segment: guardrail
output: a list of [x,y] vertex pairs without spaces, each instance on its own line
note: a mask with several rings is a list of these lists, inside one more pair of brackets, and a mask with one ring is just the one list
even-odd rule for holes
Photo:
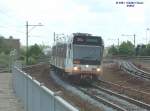
[[22,71],[22,70],[15,66],[15,67],[12,68],[13,80],[13,87],[16,94],[16,96],[18,96],[24,105],[25,111],[79,111],[79,110],[71,105],[60,97],[57,92],[53,92],[46,87],[41,83],[40,83],[36,80],[26,73]]

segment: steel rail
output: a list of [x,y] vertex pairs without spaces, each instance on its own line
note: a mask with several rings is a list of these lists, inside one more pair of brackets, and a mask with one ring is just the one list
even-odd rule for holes
[[142,108],[150,110],[150,105],[140,101],[134,99],[124,95],[119,94],[110,90],[103,88],[95,84],[92,84],[92,86],[102,91],[115,96],[127,101],[138,106],[142,107]]
[[138,72],[136,73],[141,73],[141,74],[145,76],[143,77],[147,77],[145,78],[150,79],[150,73],[149,73],[138,68],[133,64],[133,63],[129,62],[127,63],[134,69],[136,69],[134,70]]
[[144,79],[150,80],[150,73],[149,73],[137,68],[135,65],[130,62],[125,62],[123,61],[120,66],[121,68],[122,69],[127,72],[132,74],[133,75],[140,77]]
[[135,89],[134,89],[131,87],[126,87],[115,83],[109,82],[111,81],[107,81],[101,80],[100,79],[96,82],[99,82],[97,83],[101,85],[101,83],[108,84],[106,85],[118,87],[124,89],[133,91],[139,93],[143,94],[148,95],[150,96],[150,93],[145,92]]
[[98,101],[103,103],[103,104],[108,106],[109,107],[110,107],[119,111],[127,111],[127,110],[123,108],[118,105],[111,102],[105,99],[100,97],[101,96],[95,95],[94,95],[88,92],[83,89],[78,87],[77,89],[81,91],[92,98]]

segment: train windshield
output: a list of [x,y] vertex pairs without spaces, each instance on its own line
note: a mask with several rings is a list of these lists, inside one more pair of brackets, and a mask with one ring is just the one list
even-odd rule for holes
[[99,46],[95,46],[81,45],[74,45],[73,48],[73,58],[76,62],[76,60],[80,61],[80,64],[88,64],[95,65],[100,64],[101,56],[101,47]]

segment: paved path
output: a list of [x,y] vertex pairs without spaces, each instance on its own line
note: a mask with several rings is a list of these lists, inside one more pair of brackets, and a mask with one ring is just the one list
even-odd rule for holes
[[22,106],[20,102],[19,104],[19,102],[15,96],[14,92],[13,94],[12,83],[12,79],[11,79],[12,77],[11,73],[0,73],[0,111],[24,111]]

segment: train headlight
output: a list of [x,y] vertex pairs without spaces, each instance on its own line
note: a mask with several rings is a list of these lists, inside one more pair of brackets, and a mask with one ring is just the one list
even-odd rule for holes
[[86,68],[90,67],[88,66],[90,65],[86,65]]
[[73,66],[73,70],[77,71],[78,69],[79,68],[75,66],[74,68]]
[[96,69],[98,73],[99,72],[102,70],[99,68]]

